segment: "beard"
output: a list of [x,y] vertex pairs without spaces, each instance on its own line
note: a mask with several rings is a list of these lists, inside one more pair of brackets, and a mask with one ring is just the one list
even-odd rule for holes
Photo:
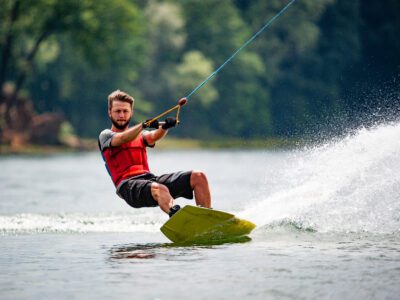
[[122,123],[122,124],[110,117],[110,119],[112,123],[114,126],[115,127],[119,130],[125,130],[128,126],[130,122],[131,118],[130,118],[124,123]]

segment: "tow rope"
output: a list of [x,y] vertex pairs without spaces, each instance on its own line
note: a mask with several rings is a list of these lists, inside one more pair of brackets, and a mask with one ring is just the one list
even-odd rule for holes
[[150,120],[145,123],[149,125],[156,120],[165,115],[176,109],[177,109],[176,120],[179,125],[179,115],[181,106],[185,105],[190,97],[194,94],[209,81],[226,65],[241,51],[251,43],[263,32],[277,19],[297,0],[292,0],[283,8],[272,18],[258,31],[250,38],[244,43],[220,66],[201,83],[190,92],[186,97],[182,98],[178,101],[178,104]]

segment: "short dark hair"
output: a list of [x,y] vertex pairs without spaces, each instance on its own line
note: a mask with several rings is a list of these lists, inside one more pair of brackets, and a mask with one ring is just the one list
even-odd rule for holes
[[119,101],[129,103],[133,109],[134,102],[134,98],[128,94],[122,91],[118,90],[114,91],[108,96],[108,109],[110,110],[112,107],[113,101]]

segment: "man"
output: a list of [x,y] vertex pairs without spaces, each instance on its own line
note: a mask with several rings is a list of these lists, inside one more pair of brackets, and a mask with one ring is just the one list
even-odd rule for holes
[[[99,138],[99,147],[109,173],[116,187],[117,194],[131,206],[137,208],[158,206],[171,217],[175,213],[180,209],[179,205],[175,205],[175,199],[181,197],[192,199],[194,193],[196,204],[207,208],[211,207],[211,197],[207,178],[203,172],[195,171],[179,172],[157,176],[151,173],[148,165],[146,147],[154,147],[156,142],[166,136],[168,130],[176,126],[176,118],[167,118],[161,126],[157,120],[149,124],[145,122],[129,128],[129,124],[133,115],[134,99],[127,93],[117,90],[108,95],[108,112],[112,125],[111,129],[106,129],[101,132]],[[155,129],[151,131],[143,130],[149,127]]]

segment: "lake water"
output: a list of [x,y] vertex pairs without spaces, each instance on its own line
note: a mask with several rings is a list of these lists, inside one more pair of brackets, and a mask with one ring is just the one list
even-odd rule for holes
[[[317,146],[287,151],[247,150],[149,150],[150,166],[153,172],[159,174],[178,170],[199,169],[207,173],[211,185],[214,208],[234,213],[257,224],[249,242],[208,246],[174,247],[158,230],[168,217],[158,208],[132,209],[116,196],[113,187],[98,153],[56,155],[39,157],[0,157],[0,270],[0,299],[321,299],[399,299],[400,291],[400,125],[395,123],[362,130],[346,137]],[[180,198],[179,204],[193,203]]]

